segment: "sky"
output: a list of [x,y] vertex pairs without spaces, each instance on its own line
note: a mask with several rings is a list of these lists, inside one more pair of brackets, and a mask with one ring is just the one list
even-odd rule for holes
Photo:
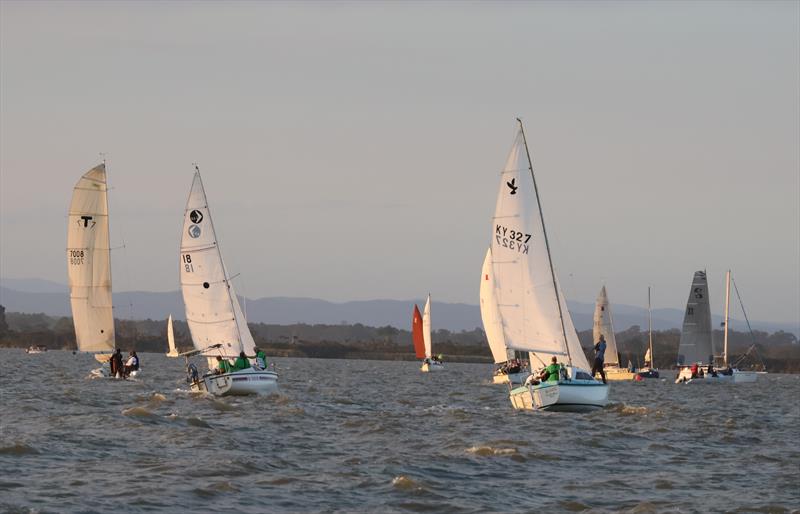
[[490,238],[499,174],[514,138],[517,115],[524,119],[557,272],[568,299],[591,302],[605,283],[612,303],[645,305],[648,284],[654,287],[654,307],[684,308],[694,270],[708,270],[714,313],[722,312],[725,270],[732,269],[751,319],[800,323],[800,2],[305,2],[12,2],[0,1],[0,277],[37,277],[66,283],[66,214],[73,184],[105,154],[109,176],[114,290],[170,291],[179,288],[178,252],[183,213],[195,162],[200,165],[223,255],[239,293],[250,297],[305,296],[335,301],[421,298],[429,291],[435,300],[477,304],[481,264]]

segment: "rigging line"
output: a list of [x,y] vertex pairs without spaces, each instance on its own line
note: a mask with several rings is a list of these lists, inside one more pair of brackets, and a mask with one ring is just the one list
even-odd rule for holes
[[731,282],[733,283],[736,294],[744,316],[750,333],[753,344],[756,344],[755,336],[751,327],[746,311],[736,284],[735,280],[731,276]]

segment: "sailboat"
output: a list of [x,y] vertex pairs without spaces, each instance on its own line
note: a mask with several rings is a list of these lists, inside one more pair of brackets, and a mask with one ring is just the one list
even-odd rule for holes
[[616,342],[610,305],[605,285],[603,285],[597,297],[593,320],[593,341],[597,343],[602,335],[605,338],[606,346],[604,365],[604,371],[607,380],[621,381],[622,380],[633,380],[636,375],[632,370],[620,367],[619,354]]
[[[431,337],[431,297],[429,293],[423,311],[421,322],[421,331],[423,351],[422,354],[423,361],[420,370],[424,372],[442,371],[444,368],[441,358],[432,354]],[[415,315],[420,314],[415,304]],[[419,352],[417,352],[417,357],[420,358]],[[417,345],[415,338],[415,349]],[[415,319],[415,327],[416,325],[416,317]]]
[[695,271],[684,317],[679,344],[677,365],[679,370],[675,383],[718,383],[731,381],[730,376],[719,374],[714,369],[714,349],[710,305],[708,291],[707,276],[705,271]]
[[[731,375],[734,383],[752,383],[756,382],[759,374],[763,374],[763,372],[742,370],[738,369],[737,364],[732,365],[729,363],[728,342],[728,335],[730,323],[730,315],[729,317],[730,304],[731,270],[726,271],[726,292],[724,318],[724,332],[723,353],[722,357],[723,363],[723,369],[722,374]],[[743,306],[741,307],[752,336],[752,331]]]
[[659,378],[659,371],[655,368],[654,361],[654,356],[652,330],[651,290],[652,288],[648,287],[648,348],[644,357],[644,367],[638,370],[637,377],[646,378]]
[[[223,261],[199,170],[195,165],[196,170],[185,210],[180,252],[180,280],[187,321],[195,351],[186,353],[190,384],[193,391],[205,391],[219,396],[267,393],[276,391],[278,375],[274,370],[251,367],[241,370],[223,373],[216,372],[218,365],[217,357],[229,361],[236,358],[243,352],[249,357],[255,356],[255,344]],[[209,371],[201,375],[193,364],[188,364],[188,356],[199,354],[206,357]]]
[[494,274],[492,268],[492,255],[490,246],[487,251],[482,267],[480,289],[480,302],[481,316],[486,336],[495,364],[493,376],[493,383],[497,384],[512,383],[522,383],[530,374],[525,364],[515,357],[514,352],[510,352],[506,346],[495,291]]
[[169,350],[166,356],[169,357],[178,357],[179,355],[175,342],[173,326],[173,319],[170,313],[167,320],[167,338]]
[[[113,311],[110,259],[109,229],[106,168],[104,163],[86,172],[75,185],[68,213],[67,242],[67,257],[70,301],[78,351],[94,353],[98,362],[107,363],[115,346],[115,333]],[[106,366],[92,373],[96,375],[109,375]]]
[[609,387],[591,377],[588,363],[578,338],[554,269],[537,187],[522,123],[518,118],[519,129],[501,175],[491,233],[491,265],[495,285],[494,290],[505,343],[509,349],[529,352],[531,370],[536,365],[540,370],[550,364],[552,356],[561,362],[561,370],[557,380],[538,383],[531,375],[524,385],[510,390],[510,400],[514,409],[540,409],[581,411],[604,407],[607,403]]

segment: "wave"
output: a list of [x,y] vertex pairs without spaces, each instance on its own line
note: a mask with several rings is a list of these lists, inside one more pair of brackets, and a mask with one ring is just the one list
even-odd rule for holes
[[507,448],[488,446],[473,446],[466,450],[468,452],[480,456],[501,456],[518,455],[519,453],[516,448]]
[[31,455],[40,454],[39,450],[33,447],[23,443],[16,443],[9,446],[4,446],[0,447],[0,455],[7,455],[16,456]]

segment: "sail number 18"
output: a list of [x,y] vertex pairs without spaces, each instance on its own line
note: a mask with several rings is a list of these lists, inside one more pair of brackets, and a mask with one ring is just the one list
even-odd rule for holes
[[185,271],[188,272],[194,272],[193,268],[191,256],[190,254],[182,254],[182,259]]

